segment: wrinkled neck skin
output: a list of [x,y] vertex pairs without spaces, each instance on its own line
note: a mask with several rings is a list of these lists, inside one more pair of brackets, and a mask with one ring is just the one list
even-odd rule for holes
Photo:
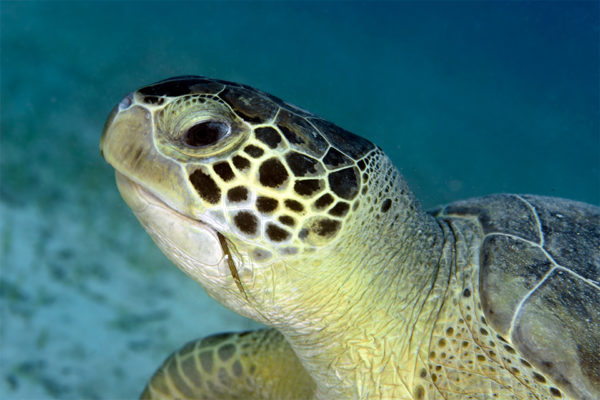
[[[370,210],[371,204],[366,204],[355,213],[356,218],[367,218],[366,222],[351,221],[349,225],[357,228],[348,231],[329,247],[318,251],[307,262],[306,255],[296,264],[292,258],[272,268],[276,280],[275,291],[262,300],[266,310],[277,310],[272,313],[266,313],[267,323],[279,329],[285,336],[317,385],[317,398],[364,398],[386,396],[413,398],[410,389],[419,349],[427,351],[426,343],[422,343],[428,335],[421,330],[432,325],[421,322],[434,317],[441,301],[439,294],[444,292],[448,282],[448,267],[441,267],[446,270],[440,279],[440,260],[445,247],[444,233],[435,218],[423,212],[401,176],[386,158],[384,167],[393,169],[392,174],[384,174],[395,198],[393,207],[386,214]],[[382,190],[382,182],[376,182],[372,187]],[[381,382],[392,378],[395,382]],[[386,368],[395,371],[387,374]]]

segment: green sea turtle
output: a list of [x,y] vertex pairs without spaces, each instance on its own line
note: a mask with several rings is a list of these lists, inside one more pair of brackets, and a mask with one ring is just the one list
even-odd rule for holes
[[147,399],[253,398],[342,399],[599,399],[600,395],[600,208],[579,202],[539,196],[503,194],[457,202],[425,213],[396,169],[378,146],[314,115],[263,92],[236,83],[191,76],[172,78],[143,88],[125,97],[114,109],[105,126],[101,142],[102,155],[115,169],[120,192],[146,230],[166,255],[217,300],[234,311],[271,327],[253,332],[222,334],[190,343],[170,356],[154,375],[141,397]]

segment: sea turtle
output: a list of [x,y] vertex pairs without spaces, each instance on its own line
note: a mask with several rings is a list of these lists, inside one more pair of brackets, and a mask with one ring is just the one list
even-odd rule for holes
[[120,193],[156,243],[177,266],[203,286],[210,295],[230,309],[271,327],[253,332],[222,334],[189,343],[170,356],[154,375],[141,397],[147,399],[253,398],[344,399],[599,399],[600,391],[600,208],[575,201],[530,195],[501,194],[461,201],[427,212],[422,209],[397,169],[379,148],[367,140],[266,93],[241,84],[186,75],[162,81],[127,95],[114,109],[107,122],[101,140],[102,155],[115,169]]

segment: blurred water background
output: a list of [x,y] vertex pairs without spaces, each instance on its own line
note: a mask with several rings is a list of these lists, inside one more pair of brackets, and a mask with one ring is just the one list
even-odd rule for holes
[[217,332],[252,328],[256,325],[222,308],[166,260],[142,230],[117,193],[112,169],[102,161],[97,147],[106,116],[123,95],[143,85],[175,75],[195,74],[242,82],[271,93],[364,136],[381,146],[400,168],[425,207],[495,192],[532,193],[565,197],[600,204],[599,9],[598,1],[506,2],[371,2],[367,3],[191,2],[0,2],[1,111],[0,240],[0,399],[134,399],[161,360],[188,340]]

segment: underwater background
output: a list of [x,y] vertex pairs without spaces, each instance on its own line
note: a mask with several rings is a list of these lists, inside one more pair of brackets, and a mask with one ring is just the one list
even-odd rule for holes
[[142,86],[175,75],[194,74],[241,82],[261,89],[319,115],[380,145],[393,160],[426,208],[464,198],[499,192],[510,192],[560,196],[600,205],[600,19],[598,1],[506,2],[226,2],[0,2],[1,109],[0,176],[0,399],[136,399],[150,376],[168,354],[191,339],[223,331],[251,329],[257,325],[221,307],[165,259],[139,225],[117,193],[113,171],[100,157],[98,146],[105,118],[123,95]]

